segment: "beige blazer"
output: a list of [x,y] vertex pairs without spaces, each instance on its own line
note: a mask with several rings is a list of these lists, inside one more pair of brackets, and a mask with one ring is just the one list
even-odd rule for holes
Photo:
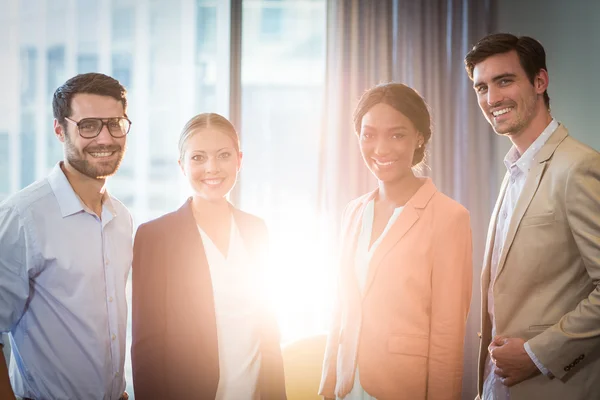
[[354,255],[364,208],[377,192],[373,192],[351,202],[344,213],[342,231],[342,249],[337,301],[325,355],[320,394],[331,398],[344,396],[351,391],[357,365],[360,371],[361,384],[368,393],[380,400],[423,400],[460,399],[462,383],[464,332],[471,296],[472,274],[471,234],[469,214],[460,204],[437,191],[430,179],[425,179],[425,183],[407,203],[372,257],[364,290],[361,295],[354,272]]
[[[540,150],[534,160],[508,229],[505,245],[500,257],[493,292],[497,334],[526,339],[540,362],[554,375],[553,380],[541,374],[510,389],[510,400],[583,400],[600,399],[600,154],[569,136],[566,128],[561,124]],[[490,266],[498,212],[507,187],[508,174],[504,180],[490,223],[482,273],[482,329],[479,359],[478,392],[481,397],[483,382],[483,374],[488,345],[491,341],[491,324],[488,312],[487,296],[490,282]]]

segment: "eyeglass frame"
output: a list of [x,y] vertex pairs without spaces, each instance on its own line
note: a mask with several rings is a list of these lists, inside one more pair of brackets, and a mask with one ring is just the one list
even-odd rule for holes
[[[68,121],[76,125],[77,127],[78,133],[82,138],[89,139],[93,139],[99,136],[100,133],[105,126],[112,137],[117,139],[125,137],[129,133],[131,128],[132,122],[130,119],[124,116],[122,117],[115,117],[103,118],[93,117],[83,118],[79,121],[76,121],[68,117],[63,117]],[[100,128],[94,136],[83,136],[80,131],[80,125],[82,121],[91,120],[99,120],[101,123]],[[127,132],[120,136],[115,136],[111,131],[108,125],[108,120],[120,119],[119,120],[124,119],[128,121],[129,125]]]

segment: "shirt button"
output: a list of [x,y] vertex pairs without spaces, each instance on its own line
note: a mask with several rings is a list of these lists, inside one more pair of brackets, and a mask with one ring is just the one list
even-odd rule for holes
[[105,265],[109,265],[109,261],[107,258],[105,261]]
[[114,341],[116,339],[116,335],[114,334],[112,334],[111,339]]
[[112,296],[108,298],[108,301],[111,302],[113,301],[113,297]]

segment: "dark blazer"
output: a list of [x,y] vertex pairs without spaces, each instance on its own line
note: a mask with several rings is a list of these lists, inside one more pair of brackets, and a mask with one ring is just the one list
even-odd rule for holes
[[[153,399],[215,399],[219,380],[219,362],[214,300],[210,271],[201,238],[192,211],[190,198],[180,209],[138,227],[134,243],[132,290],[132,312],[133,334],[131,352],[135,397],[140,400]],[[286,399],[282,359],[276,318],[266,308],[261,323],[261,368],[258,386],[262,400],[277,400]],[[261,219],[232,207],[232,212],[243,239],[252,257],[260,257],[267,240],[266,226]]]

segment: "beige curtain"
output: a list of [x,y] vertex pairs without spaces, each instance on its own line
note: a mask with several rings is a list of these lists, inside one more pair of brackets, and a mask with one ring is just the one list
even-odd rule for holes
[[341,212],[348,201],[374,188],[376,183],[364,165],[359,153],[352,123],[352,113],[360,95],[367,89],[378,83],[392,81],[405,83],[420,92],[431,107],[434,129],[426,166],[422,173],[431,176],[439,190],[462,203],[471,212],[474,246],[474,272],[473,299],[468,323],[465,350],[465,372],[463,384],[463,399],[473,399],[476,393],[477,357],[480,314],[480,274],[487,226],[498,187],[493,132],[481,114],[463,64],[464,55],[477,40],[493,30],[493,0],[328,0],[327,84],[320,152],[321,159],[319,196],[322,213],[330,216],[331,224],[338,224]]

